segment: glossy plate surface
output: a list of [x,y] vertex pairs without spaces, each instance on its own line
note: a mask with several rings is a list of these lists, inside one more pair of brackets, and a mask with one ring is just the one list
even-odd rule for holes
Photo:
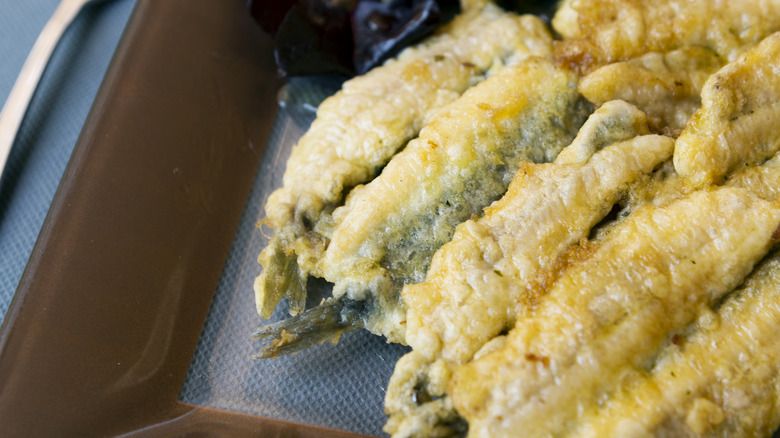
[[222,436],[352,436],[345,433],[180,403],[178,397],[276,113],[276,95],[279,83],[270,53],[270,39],[250,20],[243,0],[139,0],[73,153],[0,333],[0,421],[4,436],[163,436],[191,434]]

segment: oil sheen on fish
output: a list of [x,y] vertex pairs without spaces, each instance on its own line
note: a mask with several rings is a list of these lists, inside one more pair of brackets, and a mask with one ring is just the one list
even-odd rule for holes
[[469,422],[469,435],[475,437],[512,436],[521,429],[525,436],[551,436],[575,430],[583,413],[609,401],[610,395],[621,387],[621,376],[628,370],[640,371],[648,367],[658,349],[667,339],[693,322],[701,309],[714,304],[741,283],[774,243],[780,218],[780,206],[758,198],[746,189],[719,188],[699,191],[664,206],[648,205],[636,211],[623,221],[589,257],[567,269],[540,301],[531,308],[521,306],[516,308],[517,324],[507,335],[493,342],[488,351],[479,352],[476,359],[456,370],[450,390],[454,407]]
[[[594,223],[607,214],[631,180],[671,156],[674,140],[658,136],[638,136],[647,133],[645,114],[625,102],[613,101],[599,108],[583,126],[574,142],[560,153],[553,164],[523,163],[505,195],[484,211],[486,216],[460,224],[453,239],[436,253],[424,282],[405,286],[402,295],[408,307],[406,341],[417,351],[429,357],[443,350],[443,357],[456,364],[469,359],[482,344],[506,328],[513,318],[507,313],[509,306],[544,267],[550,268],[560,254],[584,237]],[[626,141],[592,157],[601,147],[620,141]]]
[[435,36],[417,46],[405,50],[395,59],[345,83],[341,91],[324,101],[318,109],[316,120],[294,148],[285,172],[282,187],[271,194],[265,207],[266,217],[262,223],[274,229],[275,233],[258,259],[264,269],[255,284],[258,313],[267,319],[284,293],[289,297],[291,314],[301,311],[305,302],[306,278],[327,244],[329,215],[353,186],[370,181],[396,152],[414,137],[435,110],[451,102],[488,73],[528,56],[550,56],[551,36],[541,20],[529,15],[521,17],[504,11],[491,3],[481,8],[469,8]]

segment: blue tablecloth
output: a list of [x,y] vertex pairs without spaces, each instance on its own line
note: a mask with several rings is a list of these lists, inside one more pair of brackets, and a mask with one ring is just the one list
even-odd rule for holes
[[[80,13],[59,44],[45,73],[13,147],[5,172],[0,183],[0,322],[4,318],[34,245],[72,150],[76,142],[106,70],[137,0],[109,0],[90,5]],[[4,103],[24,62],[38,35],[58,5],[59,0],[0,0],[0,102]]]

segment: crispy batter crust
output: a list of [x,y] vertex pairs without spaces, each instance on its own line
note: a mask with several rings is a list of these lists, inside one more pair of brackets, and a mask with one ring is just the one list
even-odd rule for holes
[[433,253],[451,238],[457,224],[482,213],[482,209],[502,195],[522,161],[551,161],[573,137],[584,120],[590,106],[576,94],[576,77],[541,58],[533,58],[503,70],[471,89],[455,102],[439,111],[406,149],[395,157],[375,180],[353,192],[343,207],[334,212],[335,229],[329,246],[318,266],[326,279],[334,283],[334,296],[346,295],[353,299],[363,299],[367,293],[380,299],[381,308],[373,313],[368,328],[391,339],[402,338],[405,309],[397,304],[400,285],[423,280]]
[[756,43],[768,35],[780,29],[780,3],[776,0],[657,0],[653,1],[637,0],[567,0],[562,3],[553,20],[553,28],[564,37],[564,41],[555,47],[556,57],[561,63],[579,71],[588,72],[599,66],[616,61],[624,61],[651,52],[666,52],[683,47],[696,46],[708,48],[729,61],[734,60],[745,47]]
[[454,407],[469,421],[469,436],[486,437],[513,436],[518,429],[528,436],[564,433],[575,428],[580,415],[608,401],[611,393],[619,387],[626,371],[642,370],[669,334],[684,329],[704,306],[711,305],[739,284],[774,242],[772,237],[780,222],[780,209],[743,189],[724,188],[716,190],[697,192],[666,207],[647,206],[631,215],[587,261],[570,269],[556,283],[536,309],[520,320],[498,348],[455,371],[451,389]]
[[585,437],[622,436],[662,436],[757,437],[770,436],[780,424],[780,344],[775,340],[780,326],[780,254],[775,253],[762,263],[741,287],[716,306],[704,310],[696,321],[671,336],[649,369],[624,372],[621,388],[615,391],[610,402],[589,411],[573,435]]
[[267,319],[285,292],[292,301],[291,309],[302,310],[306,278],[327,244],[329,215],[353,186],[370,181],[397,151],[416,135],[433,112],[456,99],[491,69],[495,70],[529,56],[549,56],[551,52],[551,37],[541,20],[532,16],[518,17],[490,4],[483,8],[469,8],[437,35],[422,44],[405,50],[398,57],[364,75],[347,81],[340,92],[325,100],[318,109],[317,118],[292,151],[281,187],[271,194],[265,207],[266,215],[263,224],[275,229],[275,234],[258,259],[265,269],[254,284],[259,315]]

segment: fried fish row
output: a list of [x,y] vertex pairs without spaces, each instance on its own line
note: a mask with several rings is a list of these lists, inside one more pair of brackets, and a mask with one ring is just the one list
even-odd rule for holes
[[515,326],[505,337],[496,340],[474,360],[454,372],[450,389],[455,409],[469,422],[469,435],[489,437],[512,436],[520,429],[527,436],[576,435],[582,419],[606,404],[623,388],[625,380],[652,370],[654,357],[668,339],[691,323],[707,306],[711,306],[740,284],[774,243],[773,237],[780,223],[780,206],[762,200],[745,189],[722,188],[717,190],[696,192],[667,206],[648,206],[633,213],[584,261],[567,270],[545,294],[544,299],[530,309],[519,309]]
[[[777,301],[778,261],[773,249],[780,235],[780,175],[778,107],[780,100],[780,30],[780,2],[565,0],[552,24],[564,40],[555,43],[555,63],[548,34],[538,56],[514,62],[530,53],[522,48],[500,62],[486,62],[466,82],[488,78],[464,92],[447,89],[447,98],[410,105],[392,91],[369,102],[379,107],[387,96],[412,116],[389,149],[367,141],[312,144],[329,137],[315,125],[294,150],[284,187],[270,198],[266,214],[277,233],[259,259],[265,268],[256,286],[259,312],[266,317],[285,293],[294,312],[301,312],[307,275],[319,276],[334,284],[334,298],[293,318],[258,330],[256,337],[268,340],[259,358],[289,353],[361,327],[414,348],[397,363],[386,397],[387,431],[395,436],[683,436],[768,435],[780,425],[777,348],[771,337],[780,324]],[[343,92],[317,118],[340,117],[339,133],[386,130],[374,115],[355,123],[357,99]]]
[[[507,67],[469,90],[459,99],[438,111],[408,146],[393,158],[379,176],[367,185],[354,188],[343,206],[334,211],[332,217],[336,226],[326,251],[318,261],[318,272],[334,285],[334,297],[319,307],[277,324],[261,328],[254,337],[269,340],[260,357],[273,356],[282,351],[290,351],[294,342],[305,346],[326,340],[355,327],[364,327],[395,342],[404,342],[406,309],[399,295],[402,285],[422,280],[434,252],[451,238],[457,225],[472,216],[481,214],[483,208],[502,196],[521,163],[526,161],[549,162],[575,137],[591,106],[577,94],[575,76],[542,58],[530,58],[513,66]],[[326,324],[333,329],[321,330]]]
[[255,282],[256,300],[259,314],[264,318],[269,317],[283,295],[290,300],[290,312],[295,315],[304,309],[306,294],[306,279],[313,270],[316,275],[316,262],[327,246],[332,228],[330,215],[354,186],[371,181],[396,152],[417,135],[424,124],[438,109],[454,101],[467,89],[487,76],[530,56],[550,56],[552,37],[540,19],[530,15],[520,16],[505,12],[491,3],[468,8],[436,35],[419,45],[405,50],[398,57],[364,75],[347,81],[339,92],[324,101],[318,108],[316,120],[292,150],[283,179],[283,186],[272,193],[265,206],[266,216],[262,223],[274,229],[274,235],[258,258],[264,269]]
[[[435,256],[448,266],[433,265],[425,282],[405,287],[402,295],[409,305],[409,341],[415,350],[398,362],[385,402],[390,418],[385,429],[396,436],[442,436],[466,430],[458,416],[467,421],[468,436],[632,436],[769,435],[780,423],[780,392],[754,386],[778,381],[777,359],[771,346],[765,354],[755,350],[771,340],[759,336],[780,324],[774,313],[763,313],[752,324],[742,312],[742,319],[712,333],[699,329],[702,320],[731,318],[741,300],[756,296],[752,284],[780,276],[772,260],[751,276],[745,291],[732,292],[778,240],[778,170],[776,158],[758,166],[779,149],[777,124],[770,122],[780,91],[774,84],[779,36],[774,34],[706,80],[702,87],[702,104],[676,141],[672,173],[636,189],[634,204],[593,241],[582,241],[573,252],[558,254],[550,264],[543,247],[556,241],[546,236],[540,245],[524,235],[523,214],[508,208],[513,192],[490,208],[508,210],[506,220],[489,225],[490,215],[462,226],[463,236],[458,235]],[[515,277],[503,285],[506,261],[527,259],[549,264],[540,282]],[[575,203],[563,204],[557,215],[534,222],[528,229],[544,229],[584,215]],[[737,345],[723,345],[711,361],[695,355],[733,337]],[[517,203],[534,212],[542,210],[531,201]],[[729,175],[725,188],[712,187]],[[680,345],[690,339],[690,347],[680,354]],[[734,379],[726,384],[719,380],[725,375]],[[762,304],[771,308],[772,297]],[[559,185],[559,197],[567,185]]]
[[489,341],[515,324],[514,303],[540,298],[528,294],[529,289],[541,287],[552,279],[544,275],[561,269],[560,260],[571,248],[587,238],[592,227],[606,216],[631,184],[671,157],[674,141],[669,137],[649,135],[644,113],[623,101],[613,101],[604,105],[589,118],[574,141],[550,164],[525,163],[517,173],[506,195],[488,208],[482,218],[465,222],[458,229],[451,242],[438,251],[424,282],[404,287],[403,298],[409,308],[407,315],[407,341],[414,351],[400,360],[388,388],[387,409],[391,415],[387,430],[401,436],[430,435],[431,415],[440,415],[447,410],[435,406],[449,402],[443,398],[421,408],[412,401],[414,392],[425,391],[428,397],[442,397],[454,368],[467,362]]

